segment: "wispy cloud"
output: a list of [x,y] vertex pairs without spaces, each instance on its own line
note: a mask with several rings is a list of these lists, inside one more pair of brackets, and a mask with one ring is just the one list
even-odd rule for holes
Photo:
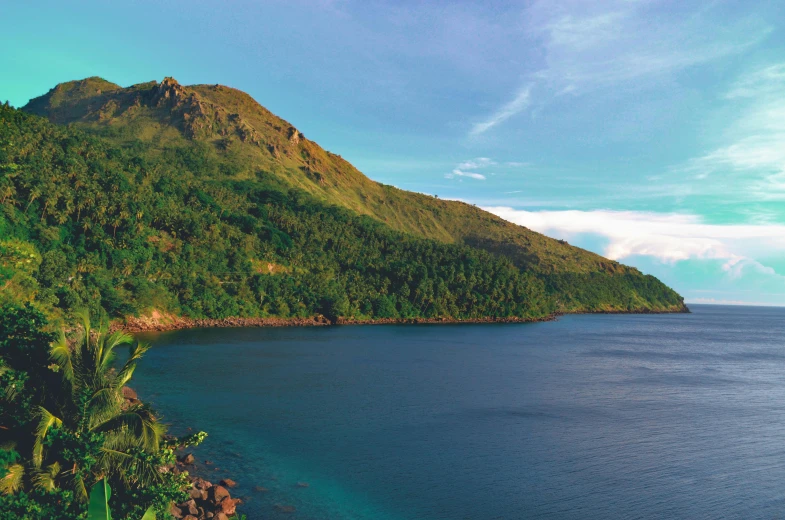
[[619,260],[633,256],[648,256],[669,263],[692,259],[724,260],[723,268],[729,277],[739,277],[746,270],[774,276],[785,283],[785,276],[755,259],[785,254],[785,224],[755,225],[729,225],[707,224],[699,217],[691,214],[601,210],[589,211],[528,211],[505,207],[485,207],[484,209],[509,221],[552,236],[567,238],[583,234],[602,236],[608,241],[602,253],[609,258]]
[[497,125],[516,115],[528,107],[530,103],[530,99],[531,85],[527,85],[522,88],[511,101],[504,105],[484,121],[477,123],[473,126],[470,132],[470,136],[477,136],[482,134]]
[[760,201],[785,200],[785,100],[781,97],[785,83],[785,62],[750,72],[738,80],[724,97],[729,100],[740,115],[724,129],[726,143],[710,151],[692,159],[676,170],[676,174],[687,173],[695,180],[711,179],[702,187],[702,191],[725,190],[746,198]]
[[771,32],[771,28],[756,19],[741,19],[729,24],[726,19],[714,20],[711,9],[698,9],[688,12],[655,10],[653,2],[621,0],[604,0],[590,3],[572,0],[561,1],[543,0],[533,4],[526,13],[530,26],[538,29],[542,38],[546,64],[537,76],[561,90],[565,88],[580,89],[668,74],[744,51],[759,42]]
[[729,99],[748,98],[754,98],[763,95],[781,95],[785,84],[785,64],[779,63],[756,70],[744,75],[736,81],[729,91],[726,93],[725,98]]
[[521,70],[526,80],[515,97],[469,130],[469,137],[476,137],[534,105],[539,106],[565,94],[580,95],[615,86],[632,86],[639,89],[690,68],[746,51],[767,37],[772,28],[758,19],[741,17],[729,24],[727,17],[713,17],[712,9],[702,6],[692,11],[657,9],[654,2],[634,0],[602,0],[591,2],[579,0],[541,0],[533,3],[524,11],[523,19],[527,32],[533,36],[529,44],[538,47],[542,65],[536,70]]
[[445,174],[445,178],[451,179],[457,177],[465,177],[474,179],[479,180],[486,180],[486,176],[475,172],[464,171],[456,168],[451,173]]
[[478,157],[480,158],[471,159],[463,162],[458,165],[457,168],[462,169],[471,169],[484,168],[489,166],[493,166],[497,164],[494,160],[486,157]]
[[[486,157],[479,157],[472,159],[466,160],[460,163],[449,173],[445,174],[445,178],[452,179],[458,177],[464,177],[479,180],[487,180],[487,175],[468,170],[475,170],[497,165],[497,162],[490,158]],[[490,173],[490,175],[495,175],[494,173]]]

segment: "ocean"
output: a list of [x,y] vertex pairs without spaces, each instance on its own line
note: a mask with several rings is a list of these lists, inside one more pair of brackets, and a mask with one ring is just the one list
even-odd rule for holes
[[472,519],[742,519],[785,518],[785,308],[693,306],[693,314],[643,315],[575,315],[544,323],[484,325],[378,325],[300,328],[204,329],[138,335],[154,345],[137,369],[132,386],[182,434],[187,426],[210,433],[206,442],[195,450],[199,471],[215,482],[227,476],[239,482],[231,492],[247,501],[240,509],[251,519],[353,520]]

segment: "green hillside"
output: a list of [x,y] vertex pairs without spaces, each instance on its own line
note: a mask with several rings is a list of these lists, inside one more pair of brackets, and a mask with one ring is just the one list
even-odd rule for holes
[[[54,309],[85,306],[120,317],[157,311],[192,317],[323,316],[358,318],[538,318],[556,311],[684,311],[683,298],[657,280],[628,267],[504,221],[469,205],[407,192],[373,182],[338,156],[325,151],[241,92],[222,86],[182,87],[170,79],[123,88],[97,78],[63,84],[19,110],[5,107],[0,112],[0,279],[5,295],[36,300]],[[51,122],[25,112],[47,116]]]
[[255,180],[261,175],[275,177],[285,187],[297,188],[324,202],[346,208],[361,215],[368,215],[396,230],[449,243],[465,243],[505,254],[519,266],[539,272],[589,273],[594,272],[625,273],[638,271],[587,251],[573,247],[511,223],[466,203],[442,200],[426,195],[401,190],[372,181],[338,155],[326,151],[300,133],[293,125],[274,115],[242,91],[219,85],[199,85],[184,87],[169,77],[161,83],[151,82],[122,88],[98,77],[58,85],[45,95],[30,101],[23,110],[43,116],[58,124],[70,124],[123,146],[137,146],[140,140],[155,150],[202,147],[217,167],[209,175],[214,179]]

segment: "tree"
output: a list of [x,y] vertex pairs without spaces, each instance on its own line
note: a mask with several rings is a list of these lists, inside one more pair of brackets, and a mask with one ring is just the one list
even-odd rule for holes
[[[63,332],[52,345],[50,356],[62,376],[64,398],[53,411],[41,405],[36,411],[38,421],[32,455],[33,468],[37,475],[47,474],[46,469],[55,465],[67,469],[65,478],[56,477],[55,487],[68,486],[79,500],[87,500],[89,487],[95,475],[115,475],[127,481],[131,479],[126,471],[130,465],[138,462],[133,455],[134,450],[139,449],[153,453],[159,450],[165,430],[164,424],[157,422],[152,410],[142,403],[128,405],[123,398],[122,389],[130,381],[138,361],[149,348],[148,344],[134,341],[130,335],[120,332],[108,333],[103,328],[93,333],[88,314],[83,311],[80,315],[82,323],[81,335],[72,349]],[[144,468],[133,475],[134,484],[147,485],[157,482],[158,468]],[[118,370],[114,368],[117,347],[129,346],[129,358]]]

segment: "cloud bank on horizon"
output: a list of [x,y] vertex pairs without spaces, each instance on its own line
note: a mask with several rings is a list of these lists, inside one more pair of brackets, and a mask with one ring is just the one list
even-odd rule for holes
[[[632,264],[661,278],[692,301],[785,304],[785,5],[765,0],[595,0],[522,0],[427,2],[412,0],[238,0],[219,9],[209,2],[141,0],[139,9],[87,0],[67,4],[45,0],[38,3],[10,2],[0,23],[0,44],[16,51],[0,54],[0,91],[17,107],[62,81],[97,75],[124,85],[172,76],[184,83],[222,83],[242,89],[331,151],[341,154],[373,179],[399,187],[479,204],[511,220]],[[160,52],[160,34],[179,44]]]

